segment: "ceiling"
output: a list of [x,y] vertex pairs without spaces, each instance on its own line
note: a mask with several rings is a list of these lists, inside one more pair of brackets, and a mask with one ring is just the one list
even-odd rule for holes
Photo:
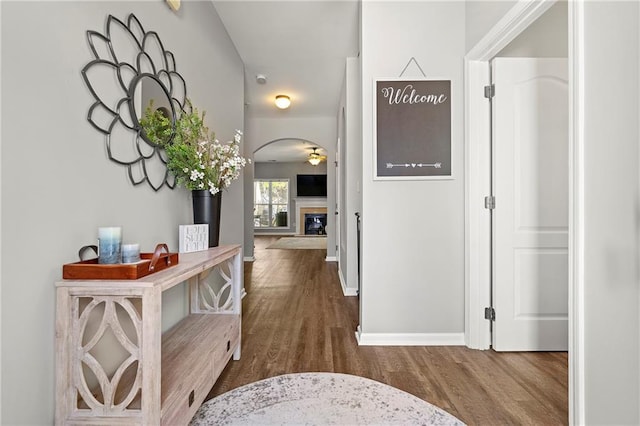
[[[352,0],[332,0],[314,1],[310,0],[258,1],[222,0],[213,3],[228,33],[245,65],[245,97],[247,118],[261,118],[336,117],[339,104],[345,69],[345,58],[358,56],[359,44],[358,38],[359,2]],[[291,96],[291,106],[286,111],[275,108],[274,100],[279,93]],[[312,146],[299,143],[295,144],[291,140],[283,144],[293,144],[299,155],[290,161],[303,161]],[[283,151],[277,142],[264,148],[267,157],[274,157],[278,152],[268,153],[271,150]],[[258,74],[264,75],[268,81],[261,85],[255,80]]]

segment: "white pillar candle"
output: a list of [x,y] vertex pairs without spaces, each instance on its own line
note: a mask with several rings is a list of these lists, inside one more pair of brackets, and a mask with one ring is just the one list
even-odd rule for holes
[[135,243],[136,244],[122,244],[122,263],[134,263],[140,261],[140,251],[139,244]]

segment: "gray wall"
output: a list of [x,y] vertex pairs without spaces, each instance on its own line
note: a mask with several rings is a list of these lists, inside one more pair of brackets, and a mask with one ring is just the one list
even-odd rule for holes
[[517,2],[516,0],[483,1],[478,0],[464,1],[465,15],[465,46],[467,51],[474,47],[487,33]]
[[[1,183],[2,221],[2,417],[1,424],[52,424],[54,412],[54,321],[55,301],[54,282],[60,279],[63,264],[76,261],[78,247],[96,241],[98,226],[122,225],[125,241],[140,243],[143,251],[150,251],[157,242],[167,242],[170,248],[177,249],[177,225],[193,222],[189,194],[183,189],[154,191],[145,186],[135,187],[129,182],[124,168],[107,160],[104,139],[85,119],[92,99],[81,78],[80,71],[91,58],[85,32],[90,29],[103,31],[108,13],[124,20],[129,13],[134,12],[147,30],[158,31],[166,49],[174,53],[178,70],[186,80],[188,93],[199,108],[207,111],[207,122],[223,141],[231,139],[234,129],[243,127],[243,65],[210,2],[184,2],[178,14],[171,12],[164,2],[3,2],[1,6],[2,66],[2,144]],[[223,198],[222,243],[242,242],[244,221],[234,212],[243,211],[242,182],[235,182]],[[166,328],[185,313],[186,305],[183,286],[164,294],[163,322]]]
[[307,162],[265,162],[255,163],[254,172],[254,179],[289,179],[290,184],[289,189],[289,227],[284,229],[270,228],[272,229],[265,229],[255,228],[254,234],[265,233],[276,233],[295,234],[297,229],[297,219],[295,215],[297,208],[295,202],[297,191],[297,174],[326,174],[327,167],[326,161],[322,161],[318,166],[314,166]]
[[594,2],[584,2],[584,97],[580,100],[584,107],[583,172],[584,204],[577,206],[584,215],[581,247],[584,251],[583,273],[584,315],[584,344],[585,424],[640,424],[640,313],[638,217],[640,217],[639,148],[640,43],[639,39],[640,13],[638,2]]
[[[455,334],[461,341],[464,328],[464,248],[463,89],[462,58],[465,53],[465,4],[461,2],[363,2],[361,52],[362,80],[362,143],[363,147],[362,206],[363,211],[362,292],[361,329],[363,333],[417,334],[426,335]],[[428,77],[451,79],[452,119],[452,165],[455,179],[436,181],[373,181],[373,168],[373,79],[398,77],[413,56]],[[423,78],[420,71],[413,67],[403,77]]]
[[548,10],[499,53],[495,56],[504,57],[557,57],[566,58],[568,55],[568,6],[567,1],[559,1]]

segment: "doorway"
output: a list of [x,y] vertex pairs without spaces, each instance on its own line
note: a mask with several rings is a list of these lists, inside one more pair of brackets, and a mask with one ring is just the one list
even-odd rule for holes
[[[465,336],[467,346],[477,349],[488,349],[491,345],[491,322],[485,319],[485,309],[492,306],[491,294],[492,268],[493,263],[491,246],[492,242],[491,220],[492,210],[485,207],[485,197],[492,195],[493,187],[491,171],[493,155],[491,148],[491,104],[485,95],[491,79],[490,61],[499,55],[508,56],[547,56],[531,50],[530,46],[546,29],[541,23],[546,13],[554,6],[554,2],[518,2],[503,20],[499,22],[479,44],[469,51],[465,58],[466,135],[465,140],[466,161],[465,262],[465,308],[467,314],[465,318]],[[564,17],[566,22],[567,2],[556,2],[555,8],[564,7]],[[537,25],[538,35],[530,30]],[[565,23],[564,28],[566,38],[567,28]]]
[[[491,260],[491,250],[486,249],[491,245],[490,210],[485,208],[485,197],[491,194],[491,112],[489,103],[485,97],[485,88],[490,80],[490,61],[557,2],[531,0],[518,2],[509,11],[480,41],[465,57],[465,231],[465,342],[468,347],[476,349],[489,349],[491,345],[490,321],[485,320],[485,307],[490,306]],[[569,275],[569,334],[574,336],[569,341],[569,362],[570,366],[569,383],[570,419],[580,417],[581,404],[576,401],[576,392],[580,394],[582,386],[581,372],[579,365],[581,354],[573,351],[580,349],[580,337],[576,340],[576,334],[580,332],[582,325],[575,316],[576,299],[571,272],[572,262]],[[569,20],[566,39],[571,42],[575,37],[573,21]],[[573,90],[575,71],[570,67],[569,89]],[[568,61],[573,64],[575,52],[569,45]],[[575,14],[576,6],[569,1],[568,16]],[[572,197],[573,187],[570,187],[569,210],[573,212]],[[570,115],[569,128],[573,129],[575,125],[575,115]],[[571,242],[575,231],[570,219],[569,232]],[[569,158],[572,159],[573,141],[569,139]],[[576,105],[570,99],[570,110]],[[570,159],[570,169],[574,165]],[[568,254],[571,260],[571,247]]]

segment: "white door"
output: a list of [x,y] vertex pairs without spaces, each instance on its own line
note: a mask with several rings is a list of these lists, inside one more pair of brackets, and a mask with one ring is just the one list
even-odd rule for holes
[[495,321],[493,325],[493,348],[498,351],[563,351],[568,349],[568,89],[567,59],[497,58],[492,61],[492,77],[496,92],[492,101],[493,131],[493,184],[495,200],[493,215],[493,302],[495,310]]

